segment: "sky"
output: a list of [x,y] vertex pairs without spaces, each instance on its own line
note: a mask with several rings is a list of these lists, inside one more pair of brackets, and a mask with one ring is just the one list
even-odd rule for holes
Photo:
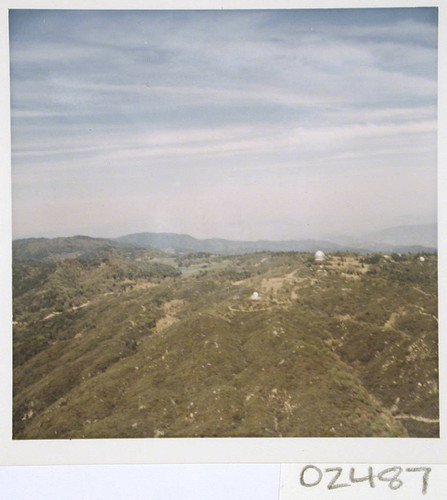
[[199,238],[260,239],[297,239],[360,234],[400,225],[436,223],[437,187],[437,8],[380,9],[153,11],[104,11],[10,10],[10,47],[13,238],[84,235],[110,237],[143,231],[186,233]]

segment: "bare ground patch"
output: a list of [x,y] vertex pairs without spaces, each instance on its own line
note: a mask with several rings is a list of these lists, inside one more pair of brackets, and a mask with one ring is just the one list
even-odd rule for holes
[[406,314],[406,313],[405,309],[401,308],[398,311],[392,312],[388,320],[384,323],[384,328],[389,329],[394,329],[396,324],[398,320],[399,319]]
[[163,304],[162,308],[165,313],[165,315],[156,322],[156,332],[159,333],[168,328],[179,321],[176,315],[183,307],[186,301],[179,299],[175,299],[170,301]]

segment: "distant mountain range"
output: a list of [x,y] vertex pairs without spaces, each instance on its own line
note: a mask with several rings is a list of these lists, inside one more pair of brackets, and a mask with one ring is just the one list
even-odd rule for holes
[[320,248],[326,251],[334,251],[348,249],[347,247],[328,241],[314,240],[309,239],[297,241],[294,240],[282,241],[260,240],[256,241],[238,241],[222,239],[197,239],[187,235],[171,233],[138,233],[117,238],[117,242],[135,245],[143,247],[151,247],[164,250],[178,252],[193,251],[220,254],[228,254],[232,255],[262,251],[286,252],[290,251],[313,252]]
[[109,251],[117,247],[140,247],[178,253],[183,252],[198,252],[233,255],[265,251],[280,252],[296,251],[301,252],[314,252],[321,249],[326,252],[347,251],[359,253],[382,252],[395,252],[399,253],[418,252],[435,253],[437,248],[437,225],[419,225],[417,226],[402,226],[368,234],[361,238],[356,239],[345,237],[340,237],[329,240],[316,240],[312,239],[277,241],[271,240],[245,241],[239,241],[215,238],[211,239],[198,239],[186,234],[166,233],[152,233],[146,232],[127,235],[113,239],[99,238],[93,238],[86,236],[76,236],[65,238],[31,238],[15,240],[13,246],[13,256],[19,258],[42,259],[51,256],[59,256],[64,257]]
[[374,232],[370,232],[356,238],[343,236],[337,236],[326,238],[342,246],[347,246],[370,251],[385,252],[395,252],[400,253],[424,251],[427,252],[435,252],[437,248],[437,224],[425,224],[423,225],[415,225],[397,226]]
[[287,252],[287,251],[314,252],[319,249],[327,252],[342,251],[350,251],[364,253],[375,251],[404,253],[409,252],[435,252],[437,247],[437,225],[419,225],[417,226],[401,226],[366,235],[362,239],[340,238],[335,241],[310,239],[279,241],[268,240],[248,241],[239,241],[223,239],[198,239],[186,234],[166,233],[138,233],[119,237],[115,241],[122,243],[177,252],[193,251],[232,255],[262,251]]
[[369,241],[374,242],[378,244],[382,244],[400,246],[405,245],[410,246],[415,244],[428,247],[437,248],[437,224],[426,224],[423,225],[399,226],[368,234],[367,237]]

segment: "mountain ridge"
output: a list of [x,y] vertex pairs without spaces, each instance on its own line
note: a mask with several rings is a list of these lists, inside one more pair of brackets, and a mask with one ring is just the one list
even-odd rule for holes
[[350,252],[362,254],[375,252],[404,253],[436,253],[437,249],[436,241],[437,233],[436,225],[399,226],[372,233],[367,233],[363,238],[331,237],[323,239],[299,239],[277,240],[260,239],[254,240],[234,240],[222,238],[196,238],[188,234],[168,232],[146,232],[134,233],[114,238],[98,238],[80,235],[66,237],[46,238],[26,238],[13,240],[13,256],[22,258],[62,258],[83,255],[89,252],[103,252],[114,247],[130,248],[135,247],[178,253],[194,252],[227,255],[234,255],[267,251],[274,252],[313,252],[320,250],[327,252]]
[[[320,250],[328,252],[333,251],[349,251],[359,253],[367,253],[376,251],[406,253],[411,252],[436,252],[436,245],[429,245],[424,243],[437,243],[432,239],[424,238],[420,239],[415,235],[414,227],[421,228],[426,226],[419,226],[401,226],[384,230],[376,233],[369,233],[365,239],[351,240],[342,237],[336,242],[328,239],[270,240],[261,239],[249,241],[245,240],[233,240],[221,238],[209,238],[203,239],[195,238],[187,234],[143,232],[125,235],[112,240],[123,243],[135,244],[140,246],[158,248],[163,250],[186,251],[198,251],[202,252],[228,254],[249,253],[261,251],[290,251],[313,252]],[[392,243],[380,238],[381,233],[387,235],[392,234],[395,228],[399,235]],[[436,233],[436,225],[428,225],[429,228],[424,232],[433,233],[433,226]],[[405,227],[414,235],[412,240],[404,231]],[[379,235],[378,242],[373,239],[373,234]]]
[[397,226],[373,232],[367,234],[365,239],[369,239],[378,243],[406,245],[418,244],[429,247],[437,247],[437,224],[419,224],[417,225],[405,225]]

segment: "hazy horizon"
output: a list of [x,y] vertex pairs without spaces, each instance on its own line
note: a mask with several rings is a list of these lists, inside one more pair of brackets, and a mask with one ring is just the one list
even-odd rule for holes
[[138,232],[168,232],[188,234],[198,238],[294,240],[338,235],[355,236],[395,226],[436,223],[437,201],[437,8],[429,8],[216,11],[104,11],[10,10],[13,238],[83,234],[110,238]]
[[[244,241],[248,242],[265,241],[275,241],[279,242],[284,241],[316,240],[332,242],[333,243],[342,242],[342,244],[349,244],[350,240],[353,244],[358,239],[359,244],[361,240],[391,229],[412,228],[416,227],[420,229],[424,227],[433,226],[437,227],[437,224],[420,224],[416,225],[405,225],[385,228],[372,232],[367,232],[355,235],[343,234],[324,234],[317,236],[301,237],[280,239],[266,238],[241,238],[237,239],[225,238],[218,235],[210,236],[205,238],[201,238],[193,234],[183,232],[163,231],[156,232],[152,231],[140,231],[136,233],[115,234],[111,235],[87,233],[64,233],[52,235],[45,234],[35,235],[28,235],[21,237],[13,237],[13,241],[24,239],[42,238],[46,239],[84,237],[91,238],[108,239],[112,240],[125,236],[136,234],[163,234],[167,235],[172,234],[183,236],[189,236],[198,240],[204,240],[208,239],[213,240]],[[429,244],[415,240],[411,245],[418,244],[431,247],[438,245]],[[421,238],[424,239],[423,235]]]

